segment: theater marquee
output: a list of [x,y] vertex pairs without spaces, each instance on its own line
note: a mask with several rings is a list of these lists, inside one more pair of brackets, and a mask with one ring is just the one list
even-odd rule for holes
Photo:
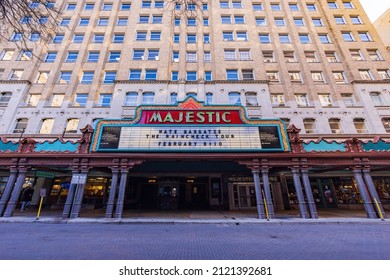
[[289,147],[287,139],[287,134],[283,122],[279,120],[247,119],[244,108],[240,106],[206,106],[192,98],[190,98],[176,106],[141,106],[137,108],[136,115],[132,120],[102,120],[98,122],[93,138],[92,151],[97,152],[255,152],[288,151]]

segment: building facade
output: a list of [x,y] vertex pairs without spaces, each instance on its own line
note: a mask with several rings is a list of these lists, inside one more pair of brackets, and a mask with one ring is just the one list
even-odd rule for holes
[[[390,184],[388,146],[390,127],[390,55],[358,1],[325,0],[275,1],[234,0],[206,1],[188,6],[189,11],[184,12],[182,6],[164,1],[97,1],[57,1],[64,9],[59,28],[48,43],[31,42],[21,50],[15,46],[21,34],[9,33],[10,42],[0,48],[0,132],[3,153],[1,171],[1,216],[12,216],[23,188],[31,185],[35,187],[34,202],[39,198],[38,189],[47,189],[46,207],[65,209],[63,217],[77,217],[83,207],[110,209],[105,217],[121,217],[124,208],[183,209],[257,209],[260,217],[264,217],[263,195],[274,214],[275,210],[298,209],[302,217],[317,217],[316,208],[365,209],[370,218],[379,216],[390,201]],[[228,149],[210,153],[188,150],[182,152],[165,150],[113,151],[100,152],[90,147],[93,130],[103,125],[105,120],[137,119],[144,106],[168,106],[174,111],[191,99],[196,109],[219,110],[211,106],[242,106],[245,110],[246,121],[242,125],[251,124],[251,119],[262,120],[281,119],[289,128],[289,149],[281,151],[237,151]],[[117,193],[111,191],[112,186],[118,187]],[[111,208],[116,202],[115,216]],[[168,198],[162,202],[160,196]]]
[[374,22],[374,26],[378,32],[383,42],[389,51],[390,51],[390,31],[389,33],[390,24],[389,20],[390,14],[390,8],[389,8]]

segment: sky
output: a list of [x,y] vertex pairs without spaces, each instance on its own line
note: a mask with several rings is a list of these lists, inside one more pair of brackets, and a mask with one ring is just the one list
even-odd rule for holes
[[390,0],[360,0],[361,5],[362,5],[371,21],[372,23],[389,8],[390,8]]

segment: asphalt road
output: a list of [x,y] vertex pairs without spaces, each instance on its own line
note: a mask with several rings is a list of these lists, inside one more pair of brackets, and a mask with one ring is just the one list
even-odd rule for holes
[[172,260],[188,260],[211,259],[230,260],[235,259],[246,260],[250,259],[255,260],[351,260],[368,259],[375,260],[390,260],[390,226],[385,224],[277,224],[243,224],[239,225],[229,224],[77,224],[9,223],[0,223],[0,260],[7,260],[151,260],[155,259]]

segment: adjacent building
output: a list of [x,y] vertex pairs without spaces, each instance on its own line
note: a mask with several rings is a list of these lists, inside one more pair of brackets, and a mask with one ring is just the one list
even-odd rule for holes
[[[63,209],[63,218],[76,217],[86,208],[105,209],[105,217],[120,217],[128,209],[223,209],[227,210],[256,209],[260,218],[290,209],[297,209],[303,218],[317,218],[317,208],[365,209],[369,218],[380,217],[390,205],[390,54],[357,0],[294,0],[260,1],[256,0],[202,1],[188,6],[189,12],[171,1],[154,0],[110,1],[82,1],[56,1],[64,8],[59,27],[48,43],[40,43],[39,34],[33,34],[26,48],[18,49],[15,45],[22,34],[9,33],[9,42],[0,48],[0,118],[1,152],[0,215],[7,217],[13,215],[20,193],[28,186],[34,186],[33,204],[38,201],[40,189],[46,189],[45,207]],[[220,149],[171,147],[175,141],[141,142],[149,137],[185,137],[197,133],[205,146],[220,145]],[[262,145],[248,146],[247,139],[253,136]],[[231,138],[218,141],[223,134]]]

